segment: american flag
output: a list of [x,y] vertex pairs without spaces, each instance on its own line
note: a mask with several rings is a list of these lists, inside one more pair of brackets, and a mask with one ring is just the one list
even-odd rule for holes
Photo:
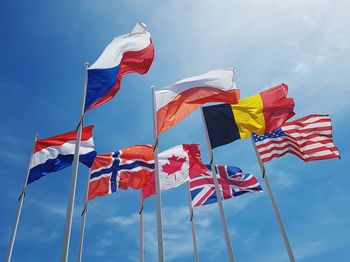
[[110,194],[114,192],[118,189],[126,189],[130,187],[134,189],[139,189],[148,183],[154,171],[154,166],[153,147],[150,145],[134,145],[120,150],[116,152],[98,155],[96,156],[91,169],[90,181],[88,199],[90,200],[98,196],[102,196]]
[[280,157],[288,153],[290,153],[295,155],[306,162],[310,161],[327,159],[332,158],[341,158],[337,147],[333,144],[331,120],[328,115],[317,115],[313,114],[291,122],[286,122],[279,128],[273,131],[260,136],[253,134],[254,141],[262,161],[265,162],[269,161],[275,157]]
[[[262,192],[262,188],[256,178],[252,175],[244,174],[240,168],[231,166],[221,165],[216,165],[215,168],[221,194],[221,199],[227,199],[238,196],[245,193],[250,192]],[[206,166],[209,168],[205,173],[192,177],[189,182],[193,207],[203,205],[205,205],[217,202],[217,198],[215,190],[214,182],[210,166]]]

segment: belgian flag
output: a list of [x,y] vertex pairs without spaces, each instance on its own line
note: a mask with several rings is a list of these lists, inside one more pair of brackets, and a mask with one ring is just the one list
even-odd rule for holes
[[237,104],[222,104],[204,107],[203,108],[203,112],[212,148],[227,144],[239,139],[244,139],[248,137],[253,133],[260,135],[274,130],[282,125],[288,119],[295,115],[293,111],[294,107],[294,100],[291,98],[287,98],[288,88],[287,84],[280,84],[257,94],[240,100]]

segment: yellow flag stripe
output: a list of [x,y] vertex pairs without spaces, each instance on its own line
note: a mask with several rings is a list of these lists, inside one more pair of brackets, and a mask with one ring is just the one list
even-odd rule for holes
[[241,139],[244,139],[250,136],[252,132],[256,133],[261,136],[265,130],[265,121],[263,111],[263,102],[260,94],[257,94],[240,100],[238,104],[232,104],[231,106],[236,124],[238,128],[240,135]]

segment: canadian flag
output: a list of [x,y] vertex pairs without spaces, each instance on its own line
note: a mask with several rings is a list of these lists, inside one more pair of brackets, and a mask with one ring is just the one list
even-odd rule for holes
[[[177,187],[190,179],[190,177],[198,175],[202,172],[207,169],[202,162],[199,148],[199,144],[182,144],[169,149],[159,154],[158,153],[159,172],[160,190],[163,191],[168,189]],[[156,193],[155,181],[155,177],[154,172],[150,181],[143,189],[143,197],[146,198]]]

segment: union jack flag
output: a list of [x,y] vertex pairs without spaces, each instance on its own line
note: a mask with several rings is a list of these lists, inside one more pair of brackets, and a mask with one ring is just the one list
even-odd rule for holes
[[[216,165],[215,168],[221,194],[221,199],[227,199],[241,195],[248,192],[262,192],[262,188],[256,178],[252,175],[247,174],[243,174],[242,170],[238,167],[222,165]],[[205,205],[217,202],[217,198],[215,190],[214,182],[210,166],[207,166],[208,170],[204,173],[194,177],[191,177],[190,182],[190,187],[192,202],[192,207],[203,205]]]
[[130,187],[134,189],[139,189],[148,183],[154,170],[154,154],[152,145],[135,145],[120,150],[116,152],[109,153],[98,155],[95,158],[91,170],[88,199],[90,200],[98,196],[102,196],[110,194],[114,192],[119,188],[124,189]]

